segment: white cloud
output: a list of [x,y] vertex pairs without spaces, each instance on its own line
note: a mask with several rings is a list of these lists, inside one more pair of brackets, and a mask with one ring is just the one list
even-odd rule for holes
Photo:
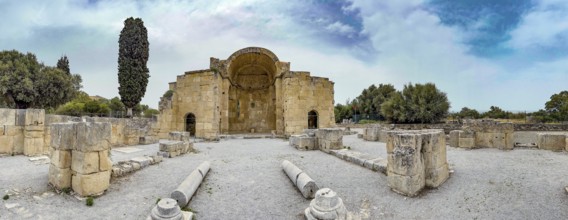
[[342,35],[352,35],[355,31],[355,29],[354,28],[339,21],[337,21],[335,22],[330,24],[326,26],[326,30],[327,30],[334,33],[338,33]]

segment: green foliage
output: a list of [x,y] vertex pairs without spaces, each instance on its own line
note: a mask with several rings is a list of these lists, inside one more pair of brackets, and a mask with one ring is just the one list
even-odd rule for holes
[[163,95],[163,97],[167,99],[171,99],[172,95],[173,97],[174,92],[173,90],[170,90],[166,91]]
[[161,201],[161,198],[157,198],[156,203],[154,204],[156,204]]
[[550,97],[550,100],[545,103],[545,109],[547,113],[549,113],[551,118],[557,121],[568,121],[568,91],[562,91],[561,93],[555,94]]
[[445,118],[449,111],[450,104],[445,93],[439,91],[433,83],[427,83],[425,84],[405,85],[403,91],[394,93],[388,100],[381,105],[381,111],[385,118],[394,123],[432,123],[437,122]]
[[58,61],[56,65],[56,69],[57,68],[61,70],[68,75],[71,75],[69,63],[67,56],[62,56]]
[[22,109],[33,107],[36,108],[54,108],[72,99],[75,95],[76,90],[74,76],[69,75],[59,68],[49,67],[38,62],[34,54],[29,53],[24,54],[12,49],[12,51],[0,51],[0,93],[6,106]]
[[60,190],[62,191],[62,192],[68,195],[70,194],[72,190],[71,187],[67,187]]
[[10,196],[6,194],[6,195],[3,196],[3,200],[7,200],[11,197]]
[[378,123],[378,121],[374,120],[365,119],[361,120],[357,123],[360,124],[369,124]]
[[155,109],[149,108],[150,109],[146,109],[143,113],[144,117],[149,118],[153,117],[154,116],[159,114],[160,113],[159,111]]
[[119,41],[118,69],[119,89],[119,93],[122,101],[128,110],[128,115],[131,116],[131,111],[129,110],[139,104],[146,91],[149,75],[149,71],[147,67],[147,63],[149,55],[149,45],[146,28],[144,26],[143,21],[139,18],[135,19],[131,17],[124,20],[124,27],[120,34]]
[[109,107],[112,112],[118,112],[125,111],[125,107],[123,103],[121,102],[119,97],[115,97],[110,100]]
[[334,108],[334,112],[335,118],[336,123],[342,123],[340,122],[344,119],[347,119],[352,117],[352,113],[350,104],[348,99],[347,104],[348,105],[343,105],[338,103]]
[[459,113],[457,113],[457,115],[459,118],[466,119],[477,119],[481,117],[480,113],[477,110],[468,108],[467,107],[463,107]]
[[491,106],[489,111],[483,113],[483,117],[487,118],[500,119],[507,119],[508,114],[509,113],[502,110],[502,109],[496,106]]
[[86,202],[86,206],[90,206],[89,207],[94,205],[94,198],[92,197],[87,197]]
[[389,84],[381,84],[377,87],[373,84],[368,88],[363,90],[361,94],[358,96],[354,102],[357,105],[356,108],[358,111],[357,113],[365,114],[370,115],[378,115],[380,120],[384,120],[384,117],[381,113],[381,105],[391,97],[396,91],[393,85]]

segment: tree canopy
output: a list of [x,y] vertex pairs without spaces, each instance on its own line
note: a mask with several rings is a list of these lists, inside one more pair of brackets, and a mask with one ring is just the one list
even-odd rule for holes
[[354,106],[358,110],[357,114],[358,113],[375,116],[379,120],[384,120],[384,116],[381,112],[381,105],[391,97],[396,91],[393,85],[389,84],[379,84],[378,88],[374,84],[363,90],[361,94],[357,97],[353,104],[358,106]]
[[450,104],[445,93],[438,90],[433,83],[427,83],[425,84],[407,84],[402,91],[394,93],[391,98],[381,105],[381,111],[387,120],[396,123],[432,123],[440,121],[445,118],[449,111]]
[[[24,54],[12,49],[11,51],[0,51],[0,94],[2,95],[3,101],[8,107],[23,109],[28,108],[54,108],[70,100],[74,97],[77,90],[75,84],[74,77],[58,68],[46,66],[42,63],[39,63],[35,55],[31,53]],[[79,87],[81,82],[78,81]]]
[[561,121],[568,121],[568,91],[562,91],[561,93],[555,94],[550,97],[550,100],[545,103],[545,108],[546,112],[550,114],[550,115],[554,120]]
[[131,17],[124,20],[124,27],[120,33],[119,42],[118,68],[119,92],[122,101],[127,108],[128,116],[132,116],[132,108],[139,104],[142,98],[145,94],[149,76],[149,71],[147,67],[147,63],[149,56],[149,43],[147,37],[147,31],[140,17],[135,19]]

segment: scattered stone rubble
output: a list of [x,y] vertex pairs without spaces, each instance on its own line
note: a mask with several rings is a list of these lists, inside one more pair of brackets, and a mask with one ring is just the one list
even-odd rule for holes
[[127,175],[127,174],[135,172],[148,166],[160,163],[163,159],[163,157],[158,155],[154,155],[150,156],[146,156],[136,157],[131,159],[127,161],[121,161],[112,165],[112,176],[113,178],[120,177]]
[[354,163],[374,171],[378,171],[384,174],[387,174],[387,160],[383,158],[364,153],[346,149],[340,150],[331,150],[331,154],[341,159],[345,160],[349,162]]
[[387,170],[387,178],[389,187],[396,192],[408,196],[416,196],[425,186],[433,188],[437,188],[449,178],[449,169],[446,157],[446,151],[445,136],[442,130],[408,130],[406,131],[392,131],[388,133],[387,144],[388,161]]
[[169,141],[159,142],[159,150],[158,155],[170,158],[185,154],[186,153],[194,151],[193,146],[193,142],[190,141],[190,136],[189,132],[169,132]]
[[286,160],[284,160],[281,165],[282,168],[289,178],[300,191],[303,196],[307,199],[314,198],[315,193],[319,188],[313,179],[312,179],[305,173],[300,169],[290,162]]

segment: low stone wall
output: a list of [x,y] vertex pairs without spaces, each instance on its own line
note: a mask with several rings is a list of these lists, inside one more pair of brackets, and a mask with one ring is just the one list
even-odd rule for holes
[[163,159],[163,157],[158,155],[155,155],[151,156],[146,156],[136,157],[131,159],[127,161],[120,161],[117,163],[113,164],[112,168],[112,172],[111,175],[113,178],[125,176],[126,175],[137,171],[149,166],[150,165],[152,165],[160,163]]
[[51,154],[51,164],[49,172],[49,182],[58,189],[62,189],[71,187],[76,193],[82,196],[98,195],[104,192],[109,186],[112,166],[112,162],[109,157],[111,133],[111,123],[71,122],[69,123],[55,123],[50,126],[52,136],[50,144]]
[[159,143],[159,150],[158,155],[171,158],[188,153],[194,151],[193,146],[193,142],[190,141],[190,136],[189,132],[182,132],[179,131],[175,132],[169,132],[169,140],[165,141]]
[[293,146],[299,150],[318,150],[318,149],[327,153],[330,153],[331,150],[337,150],[343,148],[343,140],[344,130],[339,128],[324,128],[322,129],[305,129],[304,134],[300,135],[293,135],[289,137],[289,145]]
[[157,123],[150,119],[140,118],[130,119],[78,117],[55,115],[46,115],[43,109],[0,109],[0,154],[23,154],[29,156],[44,154],[49,153],[49,147],[52,135],[50,129],[50,125],[58,123],[75,122],[98,122],[111,124],[111,146],[117,146],[158,143],[157,130]]
[[370,169],[374,171],[378,171],[386,175],[387,173],[387,160],[383,158],[374,156],[368,154],[355,151],[346,149],[340,150],[331,150],[331,154],[339,158],[352,163],[357,164],[363,167]]

